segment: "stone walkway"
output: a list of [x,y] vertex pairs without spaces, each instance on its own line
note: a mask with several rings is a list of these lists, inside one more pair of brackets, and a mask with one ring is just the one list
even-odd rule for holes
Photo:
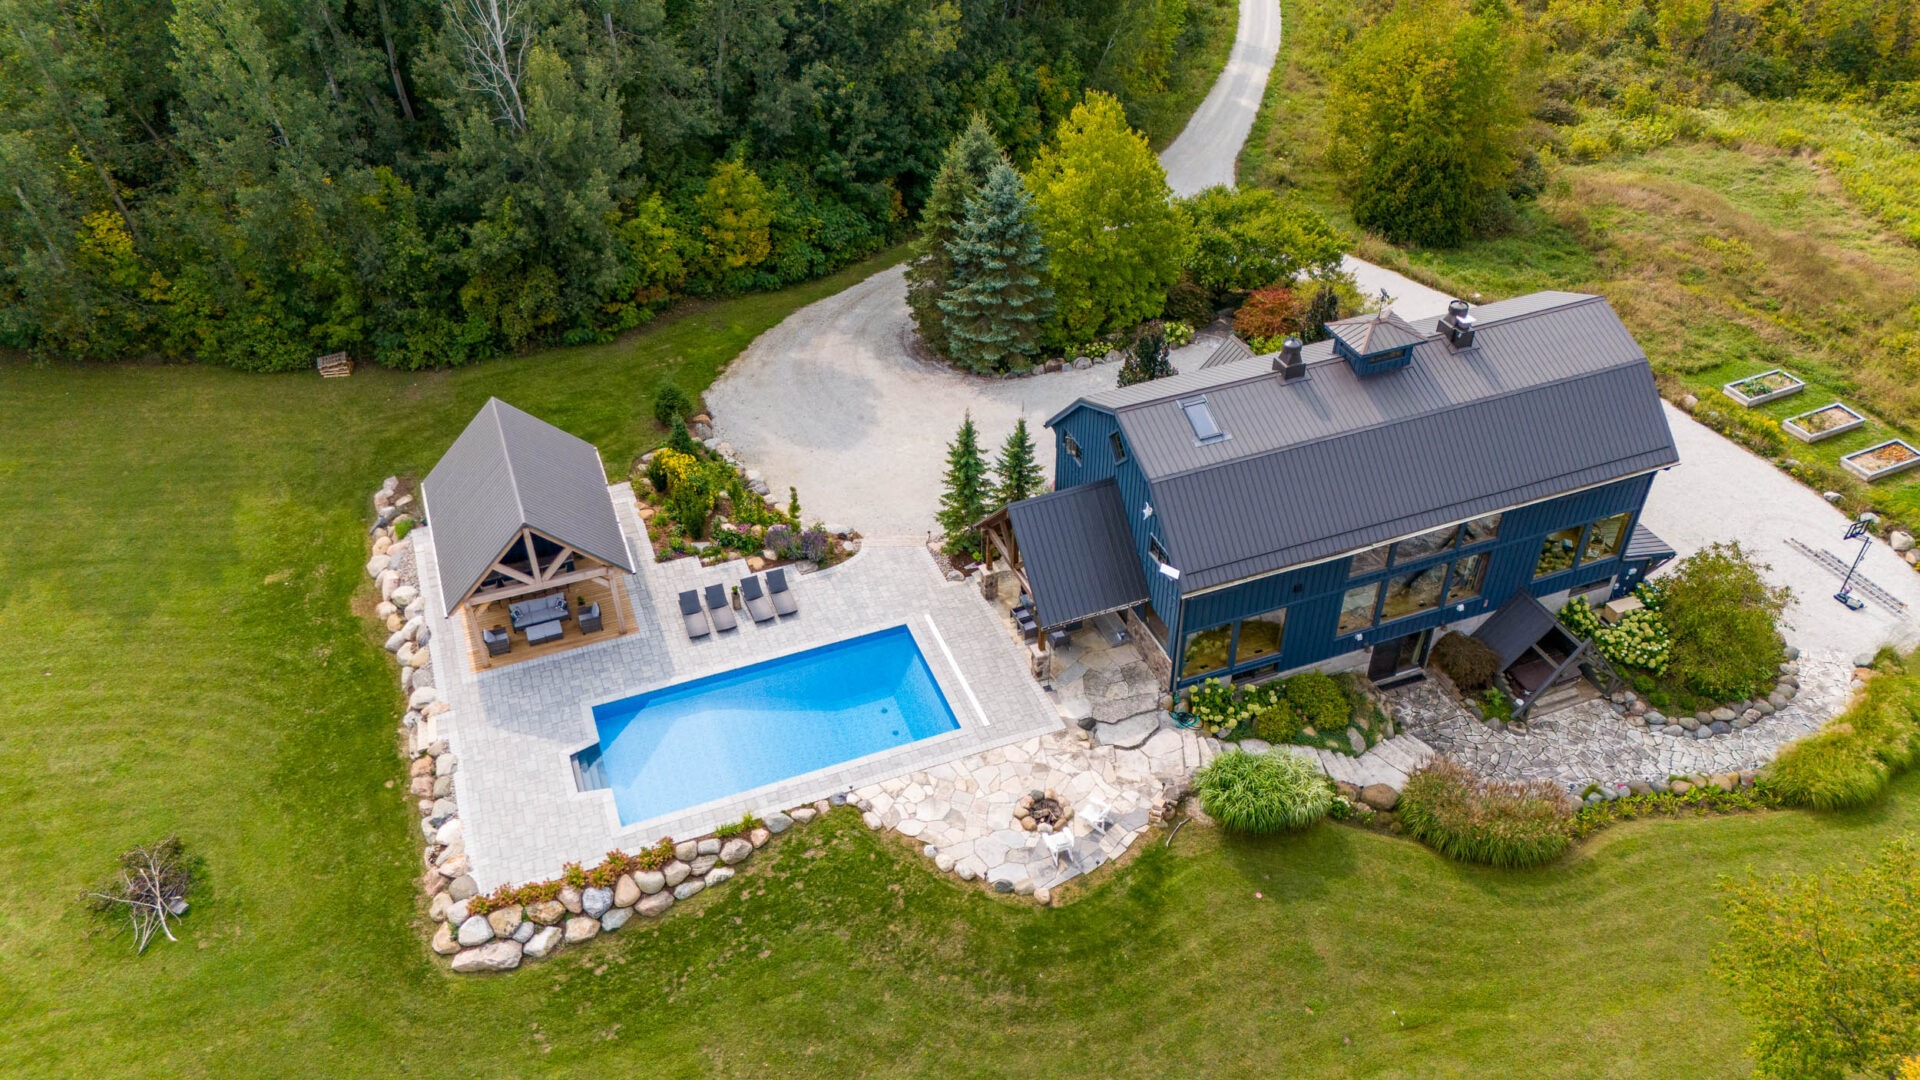
[[1589,784],[1623,784],[1635,781],[1666,781],[1670,776],[1735,773],[1756,769],[1770,761],[1784,744],[1810,733],[1844,707],[1855,683],[1852,662],[1834,653],[1799,658],[1800,692],[1783,707],[1743,729],[1702,739],[1691,734],[1666,734],[1641,725],[1606,700],[1594,700],[1534,719],[1524,730],[1495,730],[1461,708],[1433,681],[1388,692],[1397,725],[1439,751],[1491,778],[1554,781],[1577,793]]

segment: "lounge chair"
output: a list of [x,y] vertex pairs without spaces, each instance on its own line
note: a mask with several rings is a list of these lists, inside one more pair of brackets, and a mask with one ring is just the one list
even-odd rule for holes
[[491,627],[483,629],[481,635],[489,656],[499,656],[508,654],[511,649],[511,634],[504,628]]
[[706,586],[705,593],[706,605],[710,612],[716,629],[723,632],[736,629],[738,624],[723,586],[718,584]]
[[783,567],[766,571],[767,588],[777,615],[791,615],[797,613],[797,604],[789,589]]
[[689,639],[696,639],[707,636],[712,630],[707,616],[701,606],[699,595],[694,589],[679,593],[679,602]]
[[583,634],[598,632],[603,629],[603,620],[601,611],[597,603],[591,603],[579,609],[575,623]]
[[756,622],[765,622],[776,618],[775,609],[763,592],[759,579],[756,575],[749,575],[741,580],[740,589],[748,612]]

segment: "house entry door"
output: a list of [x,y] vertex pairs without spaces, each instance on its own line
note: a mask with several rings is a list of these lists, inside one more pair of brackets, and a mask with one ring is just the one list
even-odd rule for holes
[[1379,685],[1410,681],[1423,676],[1422,667],[1427,657],[1433,633],[1431,629],[1374,644],[1368,670],[1369,679]]

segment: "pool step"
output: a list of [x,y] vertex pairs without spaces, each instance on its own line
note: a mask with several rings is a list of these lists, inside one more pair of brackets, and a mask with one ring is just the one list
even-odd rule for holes
[[599,744],[571,755],[571,761],[577,789],[584,792],[611,788],[605,773],[602,749]]

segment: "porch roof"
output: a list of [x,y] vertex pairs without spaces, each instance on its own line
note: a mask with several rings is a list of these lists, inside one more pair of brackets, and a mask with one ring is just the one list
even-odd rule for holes
[[1505,670],[1536,644],[1559,627],[1557,618],[1526,590],[1520,590],[1509,599],[1472,634],[1499,656],[1501,670]]
[[1110,479],[1024,500],[1006,508],[1037,611],[1037,622],[1046,629],[1143,603],[1149,598],[1139,556],[1135,549],[1115,481]]

